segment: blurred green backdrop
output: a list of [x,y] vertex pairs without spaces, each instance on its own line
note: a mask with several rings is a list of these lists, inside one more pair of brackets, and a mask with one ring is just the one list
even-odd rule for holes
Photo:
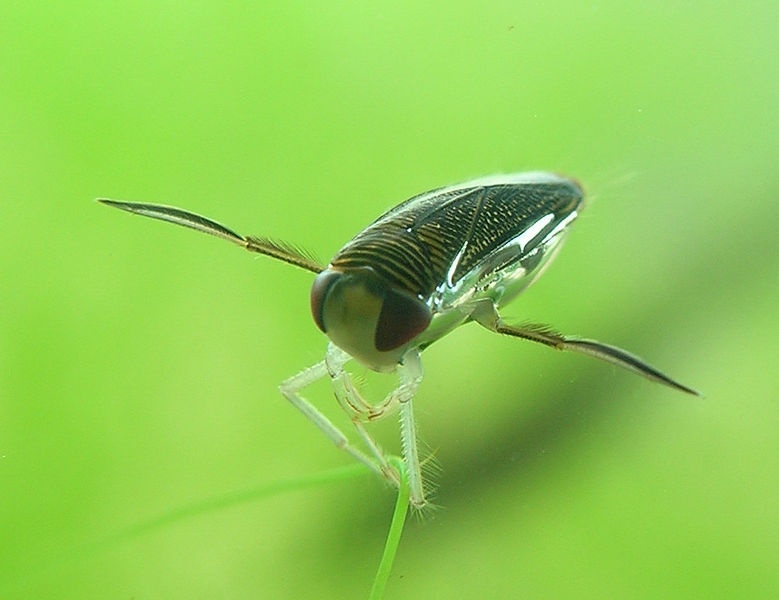
[[[369,475],[266,497],[251,490],[351,464],[278,395],[278,382],[322,357],[326,343],[308,313],[309,274],[184,230],[119,213],[92,202],[98,196],[174,204],[211,216],[241,231],[297,242],[326,259],[383,210],[420,191],[490,173],[544,168],[575,176],[585,184],[592,200],[548,274],[512,306],[508,314],[627,347],[707,395],[695,400],[596,362],[465,327],[425,352],[426,378],[416,404],[422,437],[439,461],[437,510],[407,524],[387,598],[774,598],[779,596],[778,273],[779,54],[776,3],[487,2],[476,3],[138,2],[3,3],[0,13],[0,286],[0,598],[359,598],[367,596],[388,525],[394,495]],[[154,520],[228,494],[247,492],[249,499],[159,522]],[[309,393],[335,419],[339,413],[325,384]],[[388,447],[396,443],[395,422],[377,428]],[[369,392],[381,393],[382,379],[368,378]]]

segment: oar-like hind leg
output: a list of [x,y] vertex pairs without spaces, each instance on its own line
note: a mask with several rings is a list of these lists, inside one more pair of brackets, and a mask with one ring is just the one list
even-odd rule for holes
[[506,324],[500,316],[497,309],[492,301],[486,300],[477,303],[471,315],[472,319],[491,331],[536,342],[559,350],[579,352],[611,363],[641,375],[651,380],[689,394],[700,396],[699,392],[676,381],[645,362],[637,356],[617,347],[592,340],[566,336],[545,325],[533,324],[525,324],[514,326]]

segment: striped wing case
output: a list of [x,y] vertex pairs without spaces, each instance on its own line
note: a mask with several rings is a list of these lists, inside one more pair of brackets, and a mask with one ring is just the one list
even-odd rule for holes
[[428,299],[442,283],[454,287],[461,278],[510,245],[514,250],[516,259],[529,254],[575,215],[582,201],[582,190],[575,181],[547,173],[523,173],[518,175],[493,177],[438,189],[413,197],[385,213],[343,247],[330,262],[335,270],[370,266],[386,281],[423,299]]

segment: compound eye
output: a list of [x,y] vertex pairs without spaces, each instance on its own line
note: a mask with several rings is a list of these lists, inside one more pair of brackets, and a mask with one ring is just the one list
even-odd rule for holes
[[391,351],[405,344],[427,328],[432,318],[429,308],[416,297],[388,288],[385,293],[376,329],[374,341],[375,348],[381,352]]
[[330,269],[326,269],[317,275],[314,281],[311,289],[310,298],[311,311],[315,322],[321,331],[326,333],[327,330],[324,321],[323,312],[326,298],[333,285],[342,275],[342,273]]

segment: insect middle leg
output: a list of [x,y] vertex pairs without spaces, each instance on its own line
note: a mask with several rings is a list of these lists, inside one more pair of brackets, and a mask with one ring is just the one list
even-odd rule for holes
[[[387,478],[386,472],[377,461],[353,446],[339,428],[335,425],[320,411],[300,394],[301,390],[316,381],[328,375],[328,368],[325,359],[284,381],[279,388],[283,396],[297,408],[315,425],[339,448],[345,451],[357,460],[382,477]],[[394,482],[397,486],[397,475]]]

